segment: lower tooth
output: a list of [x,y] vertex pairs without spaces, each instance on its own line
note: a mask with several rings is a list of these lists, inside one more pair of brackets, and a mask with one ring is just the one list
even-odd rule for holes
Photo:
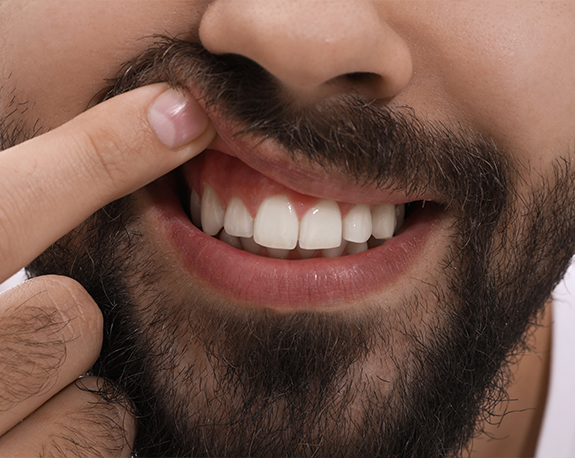
[[279,249],[267,248],[268,255],[271,257],[280,259],[284,259],[288,257],[290,250],[284,249]]
[[367,250],[368,248],[368,244],[367,242],[359,243],[348,242],[347,247],[347,253],[351,255],[351,254],[355,254],[360,253]]
[[372,237],[368,240],[367,245],[368,243],[368,248],[373,249],[371,248],[376,248],[382,245],[387,240],[383,239],[377,239],[373,237]]
[[239,238],[230,235],[224,230],[222,230],[218,240],[220,240],[229,245],[233,247],[238,249],[242,249],[242,245]]
[[309,259],[315,256],[317,252],[316,250],[309,250],[301,248],[301,247],[298,242],[298,244],[296,248],[299,255],[301,259]]
[[345,250],[347,243],[347,241],[343,240],[339,247],[327,249],[323,249],[322,252],[322,256],[325,257],[329,258],[338,257],[342,256],[342,255]]
[[255,242],[253,237],[249,237],[251,238],[240,238],[240,243],[244,250],[250,253],[258,255],[261,253],[262,248],[263,247]]

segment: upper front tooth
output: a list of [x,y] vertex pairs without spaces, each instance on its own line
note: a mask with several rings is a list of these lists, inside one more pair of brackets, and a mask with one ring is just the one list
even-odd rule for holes
[[224,222],[224,217],[225,213],[215,192],[210,186],[206,185],[204,188],[203,192],[201,208],[201,214],[202,230],[207,234],[213,236],[217,234],[222,229]]
[[299,241],[301,248],[311,250],[335,248],[340,246],[342,242],[342,227],[341,214],[337,203],[330,200],[325,200],[320,202],[310,209],[304,216],[301,222],[300,228]]
[[372,234],[372,220],[369,206],[365,205],[355,205],[343,220],[343,238],[348,241],[358,243],[366,242]]
[[286,196],[277,195],[266,198],[259,207],[254,223],[254,238],[255,242],[265,247],[283,249],[292,249],[296,247],[298,239],[299,229],[299,222],[295,210]]
[[244,237],[248,238],[253,236],[253,219],[241,199],[234,197],[229,203],[225,213],[224,224],[225,231],[229,234],[238,237]]
[[388,239],[392,237],[394,233],[396,225],[396,216],[395,205],[389,204],[375,206],[372,212],[372,234],[377,239]]

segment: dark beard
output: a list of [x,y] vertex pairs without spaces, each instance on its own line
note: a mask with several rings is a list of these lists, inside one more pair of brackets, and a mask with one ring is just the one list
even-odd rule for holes
[[[524,336],[563,273],[573,253],[575,179],[567,164],[558,164],[528,197],[518,198],[513,188],[520,179],[506,156],[480,136],[419,122],[413,115],[379,108],[356,97],[339,97],[320,106],[294,109],[282,102],[281,92],[266,72],[239,57],[213,57],[194,45],[166,39],[132,62],[104,98],[150,82],[166,80],[178,86],[190,80],[199,86],[209,105],[221,109],[241,126],[243,132],[277,139],[298,160],[306,160],[354,176],[357,180],[411,192],[432,191],[457,215],[450,255],[429,270],[437,269],[437,283],[398,299],[392,313],[377,304],[368,304],[362,314],[308,312],[282,315],[267,311],[243,311],[208,296],[198,285],[185,303],[179,303],[157,285],[171,274],[169,266],[159,264],[154,249],[142,235],[135,196],[112,203],[47,251],[28,268],[32,275],[59,273],[79,280],[102,308],[106,322],[105,345],[93,372],[114,382],[133,401],[140,424],[135,449],[139,456],[328,456],[433,457],[459,452],[504,393],[505,367],[523,348]],[[380,372],[374,376],[361,371],[366,360],[377,362]],[[351,405],[360,409],[351,416]]]

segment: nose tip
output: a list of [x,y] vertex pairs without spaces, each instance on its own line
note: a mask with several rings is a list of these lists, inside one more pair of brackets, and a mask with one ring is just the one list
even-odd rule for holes
[[213,54],[237,54],[254,61],[276,78],[286,89],[302,97],[326,97],[335,93],[354,91],[369,99],[388,98],[393,97],[407,85],[412,75],[412,61],[408,46],[385,21],[372,0],[338,1],[334,0],[215,0],[205,13],[200,24],[200,38],[204,47]]

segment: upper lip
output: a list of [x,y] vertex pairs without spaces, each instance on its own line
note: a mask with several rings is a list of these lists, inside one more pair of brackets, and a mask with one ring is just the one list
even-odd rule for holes
[[[261,174],[301,194],[342,202],[375,205],[385,203],[398,205],[421,200],[439,202],[438,197],[430,194],[407,195],[404,191],[387,188],[379,188],[373,185],[367,185],[360,183],[355,179],[335,170],[327,170],[319,165],[305,160],[295,162],[280,144],[269,138],[258,138],[251,134],[237,135],[238,130],[237,123],[229,122],[219,110],[210,107],[208,114],[218,135],[208,148],[236,157]],[[202,104],[202,99],[198,98],[199,103]]]

